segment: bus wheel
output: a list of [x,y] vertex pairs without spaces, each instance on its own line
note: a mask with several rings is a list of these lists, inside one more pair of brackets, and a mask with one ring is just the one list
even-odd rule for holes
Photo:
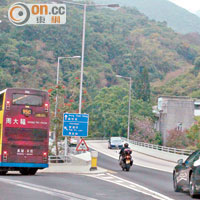
[[0,171],[0,175],[6,175],[7,173],[7,171]]
[[23,168],[25,169],[20,169],[20,173],[23,175],[29,175],[29,169],[27,168]]
[[33,168],[29,169],[29,175],[35,175],[38,169],[36,168]]

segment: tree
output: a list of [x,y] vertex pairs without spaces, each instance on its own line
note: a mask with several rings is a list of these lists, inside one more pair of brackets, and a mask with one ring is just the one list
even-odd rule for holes
[[[56,155],[59,155],[59,151],[58,142],[63,139],[64,139],[62,135],[63,121],[63,113],[78,113],[78,100],[79,90],[77,91],[78,88],[74,87],[72,91],[72,88],[70,91],[70,87],[66,88],[63,84],[60,83],[60,84],[56,86],[52,86],[48,91],[50,100],[51,110],[51,130],[55,130],[55,139],[56,151]],[[84,107],[86,100],[88,100],[87,97],[87,91],[84,89],[83,93],[82,108],[84,108]],[[55,117],[55,109],[56,97],[56,93],[58,98],[57,100],[58,104],[57,105],[57,113]],[[74,81],[74,84],[76,84],[77,80],[76,78]],[[84,109],[83,109],[83,113],[84,111]],[[57,127],[56,128],[56,129],[53,128]]]
[[168,130],[168,134],[166,146],[176,148],[186,148],[188,146],[189,142],[189,141],[186,134],[186,130],[184,131],[182,131],[174,129],[169,131]]
[[196,121],[195,122],[192,126],[187,132],[187,136],[190,140],[190,146],[194,147],[199,149],[200,147],[200,117],[196,117]]
[[[113,87],[101,89],[94,99],[88,106],[86,109],[87,112],[90,113],[90,126],[89,130],[90,132],[90,136],[106,137],[115,136],[120,136],[127,137],[128,115],[128,102],[129,98],[128,94],[128,88],[122,88],[118,86],[113,86]],[[143,100],[139,100],[132,98],[131,103],[130,131],[130,135],[133,132],[135,124],[135,118],[140,118],[147,117],[152,121],[153,117],[151,105]]]
[[132,135],[131,134],[131,139],[135,140],[136,141],[144,142],[149,143],[155,143],[156,139],[158,142],[158,135],[156,131],[154,130],[153,126],[154,124],[152,119],[148,117],[135,117],[134,120],[134,131]]
[[195,76],[198,76],[198,74],[200,71],[200,57],[197,57],[194,63],[195,67],[194,68],[194,72]]
[[137,75],[136,80],[133,81],[133,90],[134,96],[138,99],[142,99],[144,101],[149,102],[150,100],[150,87],[148,71],[146,67],[141,67],[140,69],[140,73],[138,73],[138,77]]

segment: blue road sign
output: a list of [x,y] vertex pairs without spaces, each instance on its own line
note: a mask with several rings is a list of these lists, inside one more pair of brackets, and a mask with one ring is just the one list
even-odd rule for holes
[[72,136],[87,137],[88,135],[88,129],[89,115],[87,114],[78,114],[64,113],[63,118],[63,136]]

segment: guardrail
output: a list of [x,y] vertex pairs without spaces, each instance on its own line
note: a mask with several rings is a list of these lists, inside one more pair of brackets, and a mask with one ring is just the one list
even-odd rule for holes
[[195,151],[183,149],[178,149],[169,147],[163,146],[152,144],[142,142],[132,141],[134,140],[129,140],[126,138],[122,137],[123,140],[132,144],[148,148],[158,150],[167,152],[172,153],[184,155],[189,155],[193,152]]
[[66,163],[67,161],[67,163],[71,162],[71,157],[69,156],[57,155],[59,156],[50,156],[48,157],[49,161],[49,163]]

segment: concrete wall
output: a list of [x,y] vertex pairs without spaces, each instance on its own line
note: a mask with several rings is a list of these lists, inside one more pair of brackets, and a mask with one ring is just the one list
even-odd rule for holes
[[163,110],[163,112],[160,112],[160,117],[159,121],[160,125],[160,130],[163,136],[163,141],[165,146],[166,142],[168,135],[168,131],[175,129],[176,129],[178,124],[182,124],[182,130],[190,128],[192,124],[194,121],[194,101],[191,99],[171,98],[167,98],[169,99],[165,99],[165,107]]

